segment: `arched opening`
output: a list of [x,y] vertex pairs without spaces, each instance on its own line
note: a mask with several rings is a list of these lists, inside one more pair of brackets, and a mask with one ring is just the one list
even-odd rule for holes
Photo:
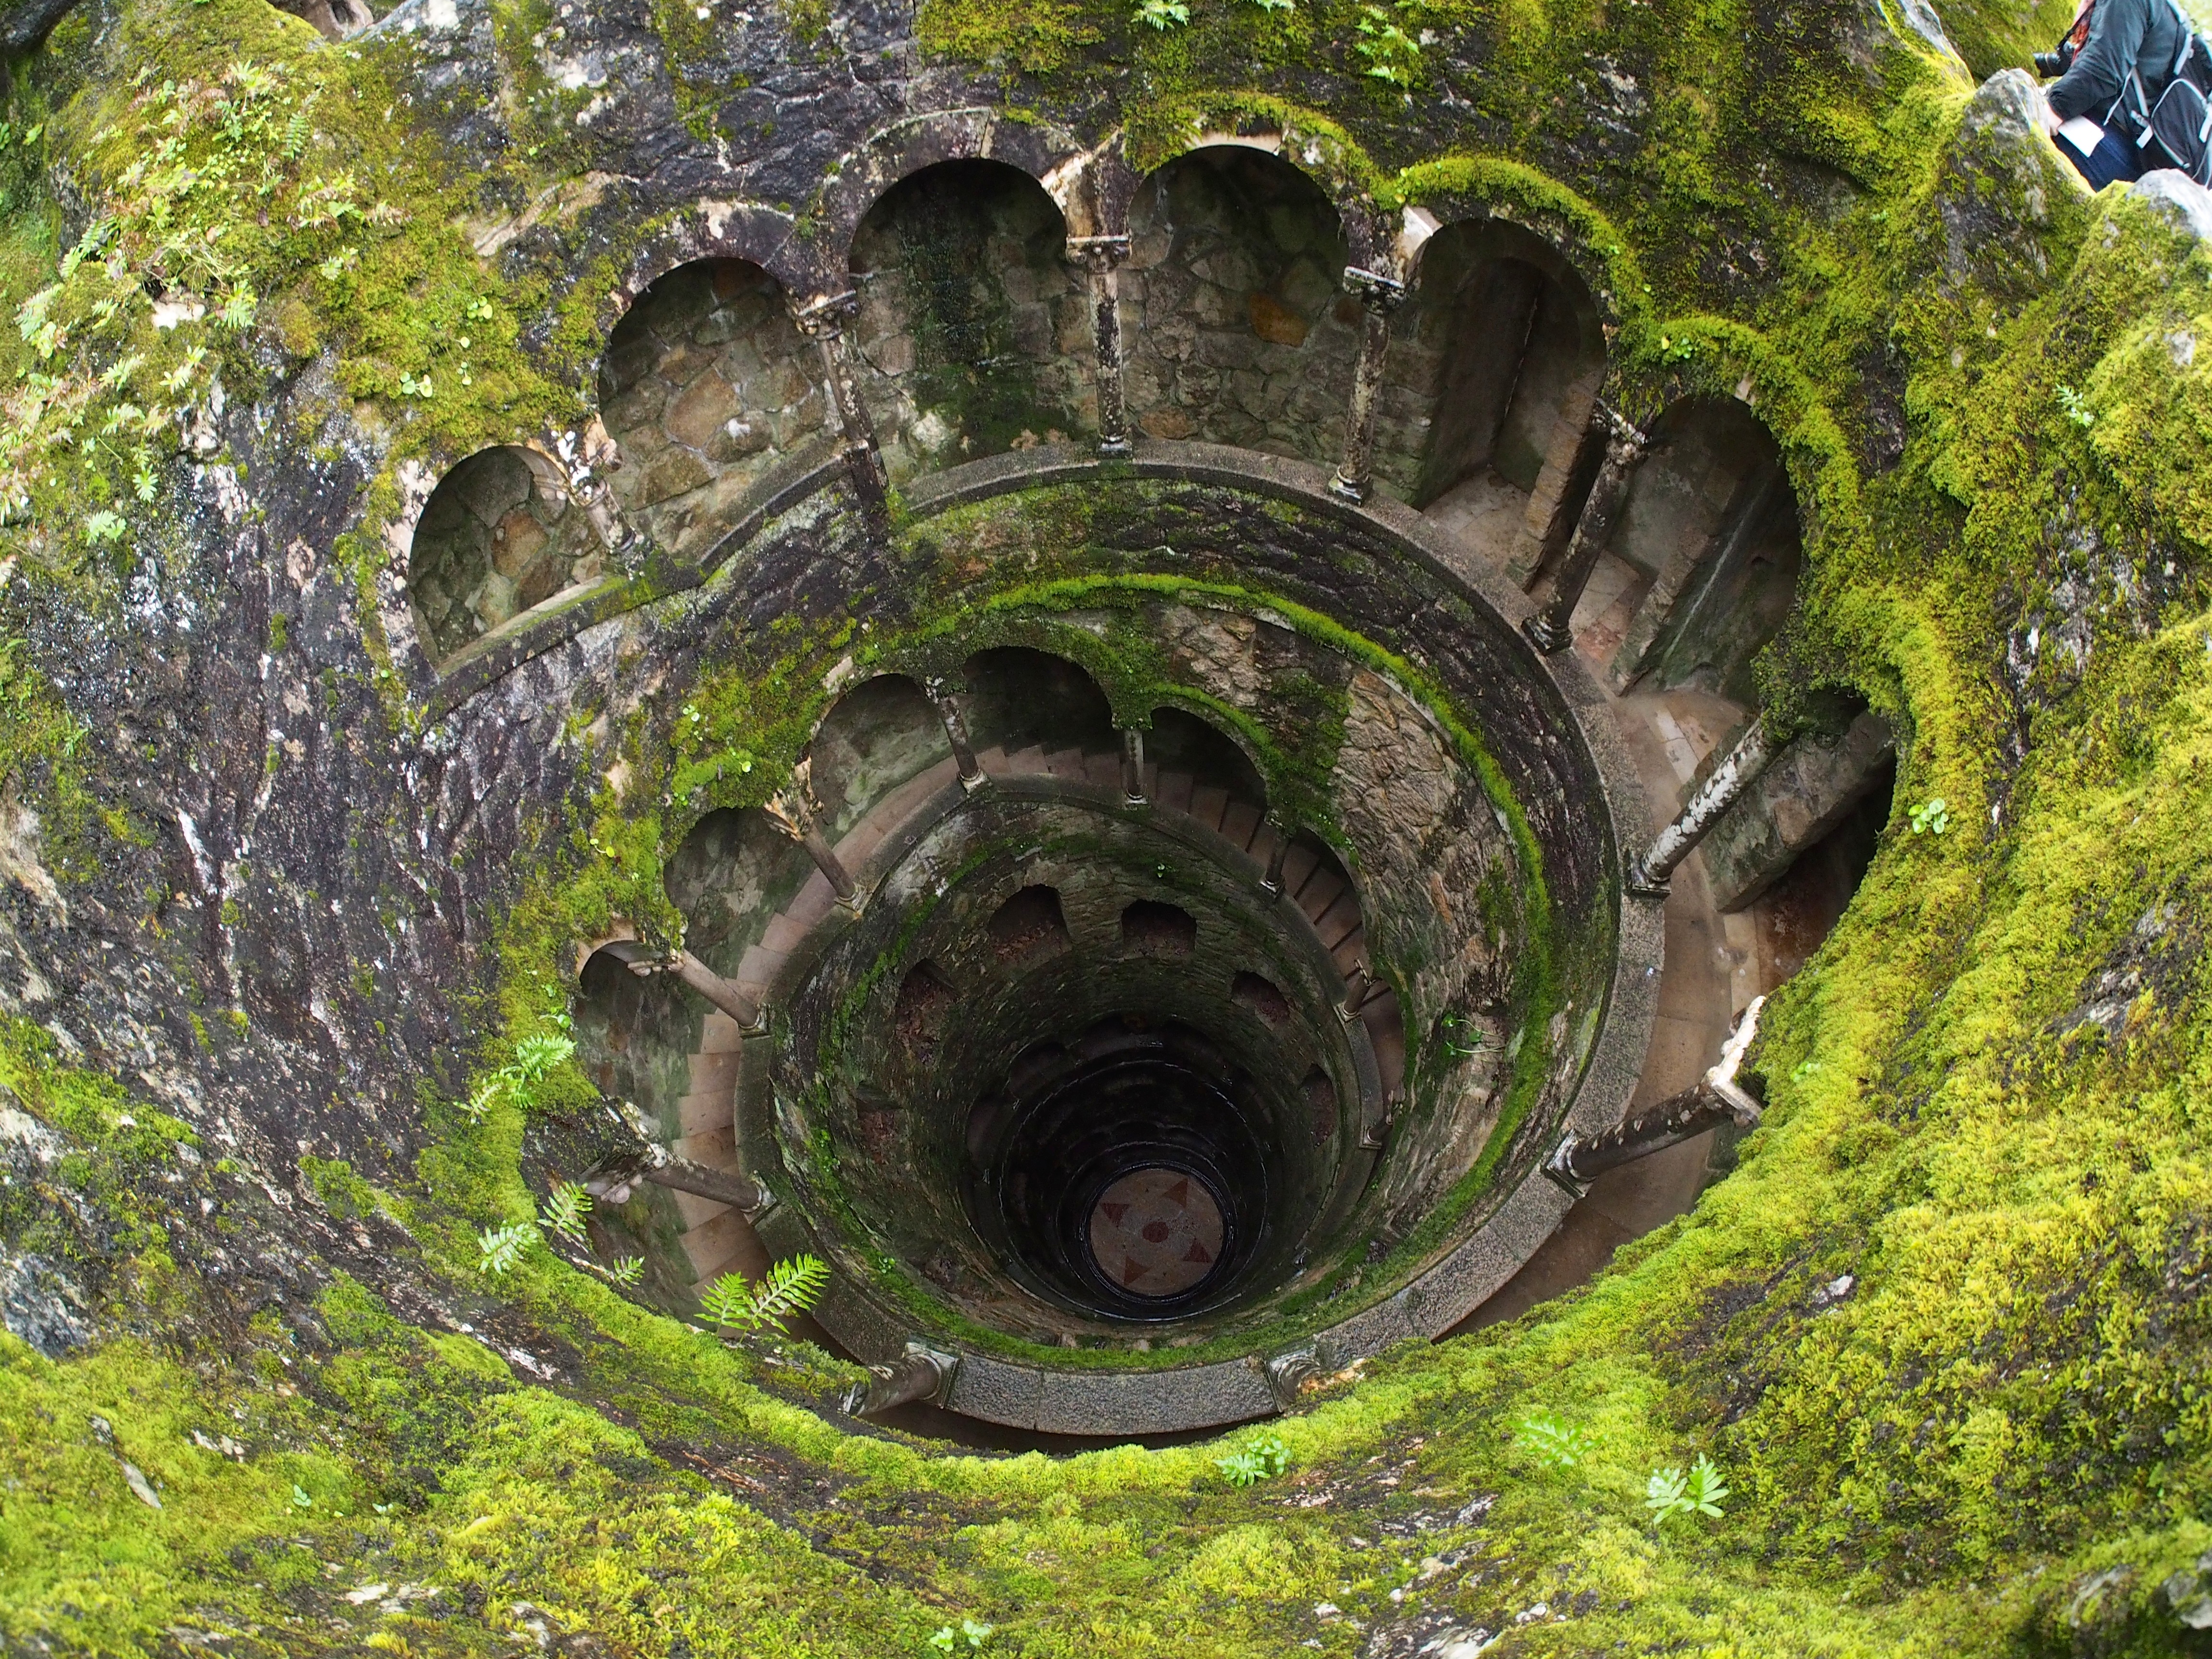
[[823,431],[827,413],[810,348],[790,318],[781,285],[758,265],[738,259],[706,259],[682,265],[655,280],[612,330],[600,367],[598,388],[604,422],[622,460],[611,477],[615,494],[662,545],[690,557],[702,555],[743,511],[741,504],[783,457]]
[[1519,227],[1483,221],[1448,226],[1425,243],[1413,296],[1396,318],[1377,432],[1376,477],[1386,487],[1448,525],[1482,562],[1502,567],[1512,562],[1517,543],[1541,544],[1563,514],[1569,526],[1597,459],[1584,439],[1607,355],[1596,307],[1579,277],[1555,250]]
[[1071,941],[1058,890],[1041,885],[1024,888],[1006,901],[992,915],[985,932],[994,953],[1002,963],[1022,963],[1066,946]]
[[903,1049],[918,1064],[926,1066],[933,1056],[934,1048],[957,1001],[957,994],[933,961],[925,960],[912,969],[901,983],[895,1014],[896,1029]]
[[1124,947],[1140,954],[1158,957],[1188,957],[1196,949],[1199,926],[1194,916],[1177,905],[1155,901],[1138,901],[1128,905],[1121,914],[1121,928]]
[[1231,996],[1233,1004],[1247,1008],[1271,1029],[1283,1029],[1295,1016],[1289,999],[1273,981],[1261,975],[1241,970],[1232,980]]
[[1232,444],[1332,465],[1340,456],[1345,410],[1360,332],[1360,307],[1340,289],[1348,254],[1337,210],[1316,184],[1291,163],[1255,147],[1213,146],[1190,152],[1162,167],[1139,186],[1130,213],[1131,256],[1121,276],[1126,390],[1131,416],[1146,436]]
[[667,866],[664,883],[670,899],[687,920],[685,945],[725,979],[758,987],[782,962],[775,944],[764,943],[776,917],[788,907],[816,871],[809,854],[757,809],[722,809],[706,815],[695,825]]
[[1656,690],[1691,686],[1750,708],[1757,700],[1749,673],[1752,657],[1778,630],[1791,604],[1802,560],[1796,505],[1778,447],[1764,425],[1739,402],[1726,399],[1687,401],[1668,410],[1658,423],[1600,566],[1577,610],[1578,623],[1593,630],[1583,648],[1597,655],[1611,648],[1613,685]]
[[[1151,711],[1152,725],[1144,738],[1147,763],[1158,769],[1158,795],[1179,805],[1197,788],[1212,788],[1223,792],[1229,800],[1264,813],[1269,799],[1264,778],[1244,750],[1207,720],[1177,707],[1162,707]],[[1191,781],[1188,787],[1178,784],[1184,776]]]
[[882,675],[866,680],[838,700],[822,721],[809,748],[811,787],[822,807],[821,827],[833,844],[880,805],[895,812],[908,794],[926,790],[933,775],[942,769],[951,781],[953,754],[941,720],[918,683],[902,675]]
[[994,756],[1010,758],[1034,750],[1042,758],[1072,750],[1083,755],[1119,754],[1120,743],[1109,701],[1094,679],[1074,661],[1048,653],[1018,646],[979,651],[965,664],[963,703],[972,742],[988,770],[994,768]]
[[424,641],[433,658],[444,659],[519,616],[601,575],[606,550],[587,514],[571,499],[566,479],[549,457],[521,446],[501,446],[472,454],[447,472],[428,500],[414,530],[409,557],[409,587]]
[[860,381],[894,482],[928,469],[1096,431],[1096,376],[1088,303],[1083,277],[1066,259],[1066,226],[1059,207],[1036,180],[1016,167],[988,160],[958,160],[928,167],[900,181],[875,203],[855,231],[849,259],[861,307],[851,337],[866,370]]

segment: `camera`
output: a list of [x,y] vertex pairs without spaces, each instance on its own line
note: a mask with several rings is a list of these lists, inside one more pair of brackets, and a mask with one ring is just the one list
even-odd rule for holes
[[2046,80],[2063,76],[2072,66],[2077,50],[2071,40],[2063,40],[2053,52],[2033,53],[2033,64],[2039,77]]

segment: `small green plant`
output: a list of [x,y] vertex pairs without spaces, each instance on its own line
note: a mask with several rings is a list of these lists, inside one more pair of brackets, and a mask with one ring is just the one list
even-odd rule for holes
[[566,1016],[556,1016],[558,1032],[537,1034],[522,1039],[516,1046],[514,1060],[477,1086],[460,1109],[472,1122],[481,1122],[503,1092],[526,1111],[538,1103],[537,1089],[552,1072],[573,1055],[576,1044],[568,1034]]
[[1662,1525],[1675,1515],[1702,1515],[1718,1519],[1724,1514],[1720,1504],[1729,1493],[1717,1469],[1702,1452],[1686,1474],[1678,1468],[1655,1469],[1648,1478],[1644,1506],[1652,1513],[1655,1525]]
[[1482,1054],[1486,1046],[1485,1036],[1480,1029],[1460,1015],[1446,1015],[1441,1024],[1441,1036],[1445,1052],[1455,1058],[1472,1058]]
[[592,1200],[579,1184],[563,1182],[554,1186],[538,1218],[542,1227],[580,1245],[586,1238],[586,1218],[592,1208]]
[[1213,1461],[1231,1486],[1242,1488],[1282,1474],[1291,1465],[1291,1450],[1279,1436],[1270,1433],[1255,1437],[1238,1449]]
[[1189,20],[1188,7],[1181,0],[1138,0],[1134,14],[1134,21],[1158,31],[1164,31],[1186,25]]
[[963,1639],[972,1651],[981,1649],[994,1632],[995,1626],[963,1618],[958,1627],[949,1625],[943,1626],[927,1639],[927,1645],[937,1651],[948,1654],[955,1651]]
[[403,396],[426,400],[434,398],[434,387],[432,379],[428,374],[419,376],[404,371],[399,377],[398,389]]
[[741,1274],[728,1273],[715,1281],[701,1297],[702,1315],[718,1329],[736,1328],[757,1332],[765,1328],[782,1331],[788,1318],[811,1309],[829,1281],[829,1264],[811,1255],[803,1255],[774,1264],[757,1284],[748,1282]]
[[1587,1431],[1546,1413],[1526,1415],[1516,1425],[1516,1444],[1546,1466],[1563,1469],[1574,1468],[1599,1450],[1600,1441]]
[[1420,45],[1402,29],[1387,9],[1379,4],[1363,4],[1354,48],[1365,64],[1364,75],[1404,90],[1413,87],[1423,67]]
[[641,1281],[643,1265],[641,1256],[622,1256],[605,1269],[607,1277],[615,1284],[626,1287],[634,1286]]
[[485,1227],[479,1235],[480,1255],[478,1271],[495,1277],[511,1270],[527,1245],[538,1237],[537,1229],[529,1223],[518,1223],[497,1228]]
[[2060,385],[2056,387],[2057,399],[2070,422],[2085,430],[2094,425],[2096,416],[2083,397],[2070,386]]
[[1939,836],[1947,831],[1949,821],[1945,799],[1938,795],[1913,806],[1910,815],[1911,832],[1916,836],[1924,833],[1931,833]]
[[1296,9],[1295,0],[1251,0],[1252,3],[1266,12],[1289,12]]

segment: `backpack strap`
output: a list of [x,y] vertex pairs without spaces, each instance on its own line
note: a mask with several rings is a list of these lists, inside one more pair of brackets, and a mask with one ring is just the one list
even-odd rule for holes
[[2196,31],[2193,21],[2185,11],[2178,0],[2166,0],[2178,28],[2179,41],[2176,57],[2170,75],[2170,79],[2181,76],[2185,70],[2196,41]]

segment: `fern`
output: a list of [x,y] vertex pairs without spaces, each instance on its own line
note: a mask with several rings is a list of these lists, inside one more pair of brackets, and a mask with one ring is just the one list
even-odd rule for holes
[[641,1281],[643,1267],[642,1259],[637,1256],[622,1256],[605,1269],[608,1279],[614,1284],[626,1287],[634,1286]]
[[1579,1427],[1565,1424],[1548,1413],[1534,1413],[1523,1418],[1516,1426],[1516,1443],[1542,1463],[1558,1468],[1572,1468],[1597,1450],[1599,1443],[1595,1437]]
[[1662,1525],[1675,1515],[1703,1515],[1719,1519],[1724,1513],[1719,1503],[1729,1494],[1717,1468],[1702,1453],[1686,1475],[1678,1467],[1653,1470],[1647,1481],[1645,1507],[1651,1511],[1655,1525]]
[[812,1307],[829,1279],[829,1264],[808,1254],[775,1263],[757,1284],[750,1284],[738,1273],[726,1274],[711,1285],[701,1298],[702,1316],[718,1329],[738,1328],[755,1332],[766,1328],[782,1332],[787,1319]]
[[1285,1443],[1277,1435],[1265,1434],[1255,1437],[1237,1451],[1212,1460],[1231,1486],[1247,1487],[1284,1473],[1291,1465],[1291,1454]]
[[579,1184],[563,1182],[556,1185],[538,1213],[540,1225],[580,1245],[586,1238],[585,1218],[592,1208],[592,1200]]
[[496,1228],[486,1227],[479,1235],[480,1255],[478,1271],[492,1276],[504,1275],[517,1263],[524,1249],[538,1237],[537,1229],[527,1222]]

